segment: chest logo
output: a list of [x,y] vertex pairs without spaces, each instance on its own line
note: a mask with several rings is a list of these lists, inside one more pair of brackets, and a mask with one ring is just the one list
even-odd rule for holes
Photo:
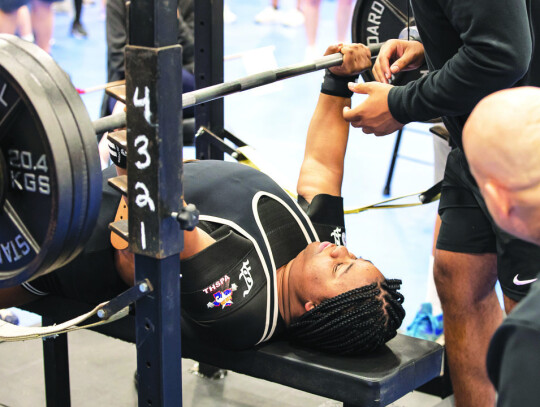
[[211,285],[202,290],[205,294],[212,293],[217,290],[221,288],[228,287],[230,280],[229,276],[225,275]]
[[233,305],[232,296],[233,293],[237,288],[236,284],[233,283],[231,287],[224,290],[213,293],[214,301],[207,304],[207,308],[212,308],[221,306],[222,309],[229,306]]
[[247,288],[243,293],[243,297],[246,297],[250,292],[253,286],[253,280],[250,271],[251,271],[251,267],[249,264],[249,260],[246,260],[243,264],[240,271],[239,277],[240,279],[244,279],[247,286]]

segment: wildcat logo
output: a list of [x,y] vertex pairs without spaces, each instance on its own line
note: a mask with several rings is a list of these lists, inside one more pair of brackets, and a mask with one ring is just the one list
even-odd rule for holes
[[249,265],[249,260],[246,260],[243,264],[241,269],[240,271],[239,278],[245,280],[248,289],[243,292],[243,297],[246,297],[250,292],[253,286],[253,280],[250,271],[251,271],[251,267]]

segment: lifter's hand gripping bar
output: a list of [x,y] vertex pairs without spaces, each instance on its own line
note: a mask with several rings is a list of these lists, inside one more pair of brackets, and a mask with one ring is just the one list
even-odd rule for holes
[[[281,68],[266,71],[247,76],[239,79],[199,89],[182,95],[182,101],[183,109],[239,92],[266,85],[281,80],[328,68],[341,65],[343,62],[343,56],[340,52],[316,59],[312,62],[296,64]],[[93,122],[96,134],[102,134],[102,133],[126,126],[126,116],[125,112],[115,114],[101,118]],[[376,44],[368,46],[373,56],[378,54],[382,44]]]

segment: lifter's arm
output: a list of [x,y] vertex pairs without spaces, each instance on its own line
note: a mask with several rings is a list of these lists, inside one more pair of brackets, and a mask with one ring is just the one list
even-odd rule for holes
[[[304,159],[301,168],[296,191],[309,202],[317,195],[323,193],[340,197],[343,174],[344,160],[348,140],[349,124],[343,118],[343,107],[352,105],[350,98],[332,96],[321,93],[309,126],[306,142]],[[341,52],[344,56],[342,66],[331,68],[333,74],[347,76],[359,73],[371,67],[370,52],[368,48],[361,44],[350,44],[348,45],[330,46],[326,51],[325,55]]]

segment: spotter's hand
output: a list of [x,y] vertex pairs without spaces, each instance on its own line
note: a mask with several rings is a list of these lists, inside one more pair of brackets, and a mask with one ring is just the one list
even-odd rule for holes
[[376,82],[370,82],[366,83],[349,83],[349,89],[355,93],[368,95],[364,102],[353,108],[345,107],[343,111],[343,119],[350,122],[353,127],[360,128],[367,134],[373,133],[377,136],[381,136],[389,134],[401,129],[404,125],[393,118],[389,110],[388,101],[388,95],[393,85],[384,84]]
[[381,48],[373,67],[372,71],[375,79],[379,82],[388,84],[392,75],[402,71],[406,71],[419,68],[425,62],[424,49],[423,44],[417,41],[411,41],[394,39],[386,41]]
[[368,47],[362,44],[338,44],[336,45],[332,45],[328,47],[324,55],[334,54],[339,52],[343,54],[343,63],[339,66],[329,68],[333,74],[343,76],[350,76],[358,74],[372,67],[371,60],[371,53]]

